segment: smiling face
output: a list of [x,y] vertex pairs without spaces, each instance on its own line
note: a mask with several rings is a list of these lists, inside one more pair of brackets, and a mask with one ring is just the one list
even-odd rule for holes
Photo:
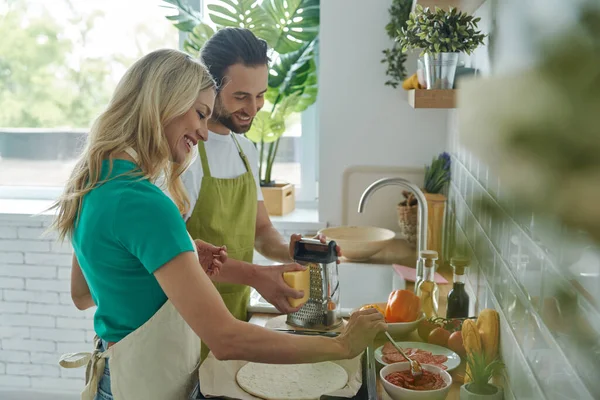
[[268,77],[268,65],[246,66],[242,64],[234,64],[228,68],[225,74],[225,81],[222,89],[217,96],[214,113],[211,122],[211,130],[220,133],[226,134],[230,131],[237,133],[245,133],[250,129],[253,119],[258,112],[264,105],[264,95],[267,89]]
[[171,151],[172,161],[179,163],[184,162],[188,153],[192,150],[199,140],[206,141],[208,138],[208,120],[211,116],[212,111],[215,99],[215,91],[211,88],[201,92],[193,106],[184,114],[175,118],[164,127],[165,135]]

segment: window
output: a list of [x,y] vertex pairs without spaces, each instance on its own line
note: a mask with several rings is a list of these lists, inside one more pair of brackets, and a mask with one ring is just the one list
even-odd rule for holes
[[134,0],[56,0],[51,2],[39,0],[12,0],[0,3],[0,35],[3,39],[0,45],[0,197],[54,199],[60,192],[70,173],[86,137],[90,124],[106,105],[120,77],[133,62],[148,52],[160,48],[178,48],[177,31],[165,17],[166,13],[159,0]]
[[[89,126],[106,105],[118,81],[126,69],[136,60],[150,51],[161,48],[180,48],[183,38],[165,17],[168,11],[160,0],[57,0],[50,2],[39,0],[13,0],[0,3],[0,35],[3,39],[0,45],[0,198],[37,199],[54,199],[60,194],[86,139]],[[297,186],[297,200],[313,202],[316,198],[316,164],[315,112],[313,107],[300,115],[295,115],[288,122],[288,128],[280,144],[273,175],[275,179],[291,182]],[[188,0],[197,9],[201,9],[201,0]],[[206,0],[202,5],[203,11],[212,0]]]

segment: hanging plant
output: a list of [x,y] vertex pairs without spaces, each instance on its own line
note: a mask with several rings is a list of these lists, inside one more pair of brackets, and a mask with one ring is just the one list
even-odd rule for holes
[[382,51],[385,56],[380,63],[387,63],[386,75],[391,78],[385,82],[385,85],[395,88],[406,78],[407,72],[404,64],[407,58],[406,54],[402,51],[402,46],[397,40],[397,32],[405,28],[409,17],[412,5],[412,0],[393,0],[392,4],[388,11],[390,15],[391,19],[385,28],[389,37],[395,41],[393,47]]

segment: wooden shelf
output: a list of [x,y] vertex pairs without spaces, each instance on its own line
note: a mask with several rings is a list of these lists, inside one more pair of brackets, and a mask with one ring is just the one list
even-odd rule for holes
[[424,8],[428,7],[432,9],[438,7],[443,9],[447,9],[451,7],[457,8],[469,14],[473,14],[486,0],[413,0],[413,6],[412,8],[413,12],[417,4],[419,4]]
[[413,108],[430,109],[447,109],[456,108],[456,94],[457,90],[413,90],[408,90],[408,102]]

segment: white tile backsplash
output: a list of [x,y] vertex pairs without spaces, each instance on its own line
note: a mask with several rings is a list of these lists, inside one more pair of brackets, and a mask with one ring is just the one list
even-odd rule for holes
[[[596,352],[600,328],[600,317],[598,313],[599,282],[600,262],[597,249],[581,239],[574,239],[555,222],[542,220],[532,214],[516,214],[514,201],[503,202],[501,207],[495,199],[502,185],[484,162],[470,155],[463,146],[459,146],[460,151],[452,153],[454,166],[448,202],[450,225],[453,229],[453,248],[455,252],[471,255],[473,266],[467,278],[478,297],[477,310],[487,307],[499,308],[502,316],[501,346],[509,347],[501,351],[508,367],[507,381],[516,399],[553,399],[568,398],[569,393],[577,393],[578,399],[600,398],[599,382],[584,371],[584,366],[595,366],[595,359],[600,358],[600,346]],[[596,337],[596,343],[585,342],[591,347],[587,352],[581,350],[581,329],[578,325],[584,325],[589,332],[585,338]],[[480,208],[481,201],[486,201],[487,209]],[[573,301],[564,298],[565,293],[572,296]],[[565,319],[565,312],[574,315]],[[511,198],[505,191],[503,199]],[[571,262],[566,266],[563,260]],[[572,383],[573,379],[581,384]]]

